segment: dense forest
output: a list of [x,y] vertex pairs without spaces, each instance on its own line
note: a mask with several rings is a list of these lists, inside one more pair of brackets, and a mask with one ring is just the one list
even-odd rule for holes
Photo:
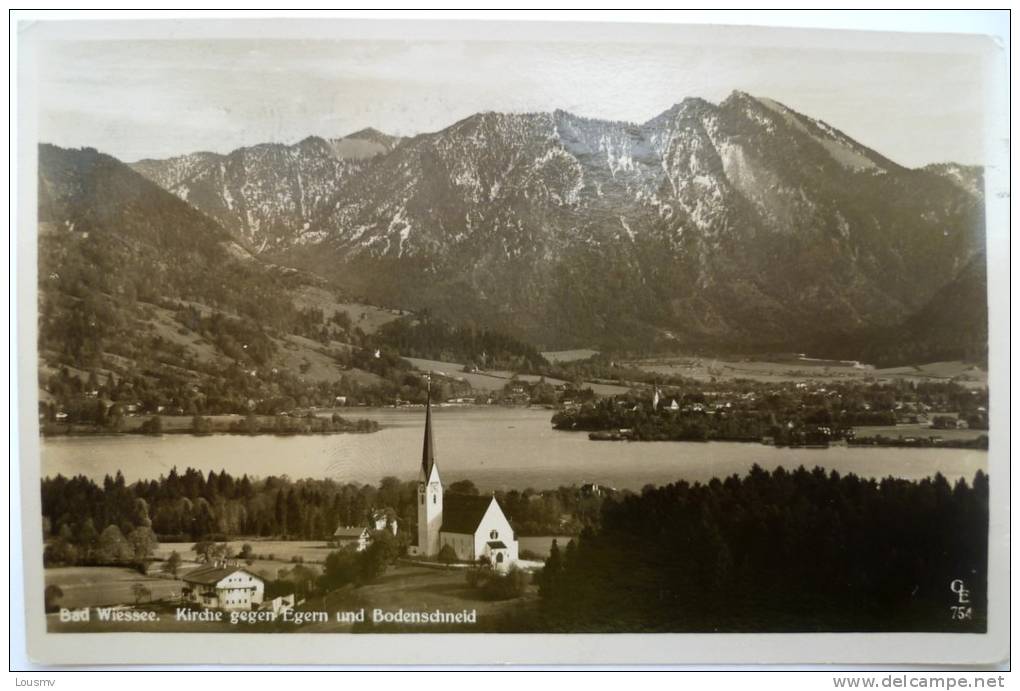
[[[730,632],[899,631],[984,632],[986,625],[988,477],[979,471],[970,485],[962,480],[952,485],[941,475],[915,482],[890,478],[877,481],[822,470],[766,471],[756,465],[746,476],[715,479],[707,484],[681,482],[603,503],[600,526],[552,553],[541,576],[542,612],[538,629],[558,631]],[[959,602],[949,587],[952,580],[963,579],[971,594],[971,617],[950,609]]]
[[[234,539],[244,537],[270,537],[299,540],[327,540],[339,525],[367,525],[371,510],[391,510],[398,520],[401,534],[414,535],[416,530],[416,482],[384,477],[377,486],[322,480],[292,480],[286,476],[251,479],[246,475],[236,478],[225,472],[205,474],[189,467],[182,474],[175,468],[158,479],[127,484],[120,472],[99,484],[83,476],[69,478],[59,475],[43,479],[41,489],[48,563],[93,563],[105,561],[97,543],[100,535],[111,526],[126,538],[137,529],[151,530],[160,541],[201,541]],[[574,534],[597,523],[602,498],[581,493],[577,488],[564,487],[540,492],[533,490],[498,492],[496,496],[518,535]],[[471,481],[463,480],[449,484],[447,492],[477,495],[478,491]]]
[[[685,481],[631,492],[590,493],[571,486],[543,492],[507,492],[496,495],[517,533],[575,535],[555,546],[535,580],[540,596],[538,609],[522,608],[491,624],[494,631],[649,632],[984,631],[986,626],[988,477],[979,471],[972,481],[949,482],[940,474],[918,481],[862,478],[816,468],[766,471],[755,465],[747,474],[691,484]],[[99,484],[85,478],[46,477],[42,484],[46,564],[147,564],[158,541],[195,541],[197,553],[221,540],[260,536],[327,540],[335,525],[364,525],[373,509],[392,511],[401,523],[397,536],[382,535],[366,553],[333,552],[321,577],[299,565],[272,588],[292,588],[299,580],[308,593],[329,591],[346,583],[370,583],[403,552],[415,530],[415,483],[386,477],[376,486],[272,477],[261,480],[190,470],[128,485],[120,474]],[[960,609],[949,584],[959,578],[970,592],[969,608]],[[478,493],[471,481],[452,482],[449,493]]]
[[948,360],[965,360],[987,369],[988,347],[987,262],[983,252],[973,257],[954,280],[936,293],[927,305],[902,323],[883,328],[874,327],[842,333],[836,332],[820,338],[810,345],[812,351],[827,357],[858,359],[882,367],[887,367]]
[[[92,149],[69,150],[43,144],[39,150],[39,330],[41,415],[52,423],[59,412],[67,423],[95,424],[108,428],[130,407],[139,414],[275,413],[301,407],[334,405],[337,397],[371,405],[424,398],[424,383],[386,338],[369,339],[344,311],[298,306],[294,295],[309,286],[324,291],[322,278],[264,262],[248,253],[216,222],[117,161]],[[330,375],[308,376],[309,352],[327,359]],[[500,336],[486,332],[478,342],[503,353]],[[304,339],[304,358],[287,357],[295,338]],[[510,350],[521,346],[508,341]]]
[[461,362],[483,369],[510,370],[521,372],[537,371],[548,366],[548,362],[534,347],[496,330],[466,326],[455,326],[432,315],[427,309],[420,314],[386,323],[375,336],[380,344],[394,348],[406,356],[444,361]]

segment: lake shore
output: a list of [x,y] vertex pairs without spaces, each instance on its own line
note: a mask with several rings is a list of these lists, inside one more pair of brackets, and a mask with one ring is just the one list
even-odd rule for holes
[[[545,409],[488,407],[433,409],[437,453],[447,481],[471,479],[481,490],[546,489],[590,483],[638,491],[646,484],[665,484],[679,480],[698,481],[744,473],[755,463],[764,468],[821,467],[862,477],[897,476],[912,480],[940,473],[951,479],[972,479],[976,470],[988,470],[987,450],[939,448],[788,448],[733,442],[677,442],[666,444],[613,444],[590,442],[586,432],[554,431]],[[195,436],[190,434],[45,437],[42,441],[42,476],[83,474],[98,481],[121,470],[128,482],[165,475],[174,467],[261,477],[284,474],[299,478],[331,478],[337,481],[374,484],[386,476],[414,480],[420,466],[423,409],[358,408],[358,415],[379,423],[379,433],[320,435],[224,435]]]
[[351,420],[331,411],[324,415],[317,414],[297,416],[281,415],[252,415],[244,416],[235,414],[203,416],[161,415],[123,417],[115,427],[84,423],[40,422],[40,435],[45,438],[64,437],[101,437],[186,435],[202,437],[220,435],[255,436],[265,435],[280,436],[310,436],[371,433],[380,430],[377,422],[364,418]]

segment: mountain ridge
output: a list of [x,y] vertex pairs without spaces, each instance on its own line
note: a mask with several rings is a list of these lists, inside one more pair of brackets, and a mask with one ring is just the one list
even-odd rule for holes
[[894,326],[924,307],[983,246],[983,199],[961,167],[906,169],[826,123],[767,99],[736,91],[718,104],[689,97],[642,123],[602,121],[558,110],[534,113],[477,113],[438,131],[402,139],[389,150],[350,163],[344,174],[317,181],[318,203],[268,237],[260,227],[246,237],[252,246],[278,262],[307,268],[368,299],[409,308],[434,307],[439,315],[508,328],[516,335],[547,347],[599,343],[602,347],[644,345],[655,348],[704,343],[783,343],[813,340],[827,333]]

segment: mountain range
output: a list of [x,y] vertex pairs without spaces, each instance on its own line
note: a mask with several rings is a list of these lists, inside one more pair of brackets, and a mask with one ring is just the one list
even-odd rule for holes
[[985,245],[981,169],[947,163],[909,170],[830,126],[766,98],[735,92],[719,104],[689,98],[642,124],[602,121],[566,113],[478,113],[437,132],[397,138],[369,129],[338,139],[309,137],[293,145],[263,144],[224,154],[203,152],[131,164],[134,170],[179,198],[229,235],[229,245],[252,261],[301,268],[370,303],[416,310],[427,308],[453,322],[496,327],[544,348],[591,346],[638,351],[708,347],[736,350],[840,343],[883,343],[907,353],[911,342],[940,339],[914,352],[957,352],[952,327],[927,335],[917,316],[937,312],[948,325],[956,318],[941,307],[960,310],[967,325],[986,312],[983,289],[953,290],[956,282],[972,282]]

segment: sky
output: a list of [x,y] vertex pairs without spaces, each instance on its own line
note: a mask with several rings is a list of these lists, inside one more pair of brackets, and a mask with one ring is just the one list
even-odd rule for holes
[[938,161],[983,164],[985,88],[980,57],[940,48],[940,41],[906,51],[748,44],[691,42],[631,42],[448,40],[198,40],[59,40],[46,43],[35,68],[39,140],[65,146],[90,146],[129,162],[145,158],[163,158],[199,150],[222,152],[267,141],[292,143],[310,135],[338,137],[369,126],[391,134],[408,135],[439,130],[479,111],[529,112],[562,109],[587,117],[642,123],[690,95],[718,102],[735,89],[774,99],[800,112],[826,122],[895,161],[912,167]]

